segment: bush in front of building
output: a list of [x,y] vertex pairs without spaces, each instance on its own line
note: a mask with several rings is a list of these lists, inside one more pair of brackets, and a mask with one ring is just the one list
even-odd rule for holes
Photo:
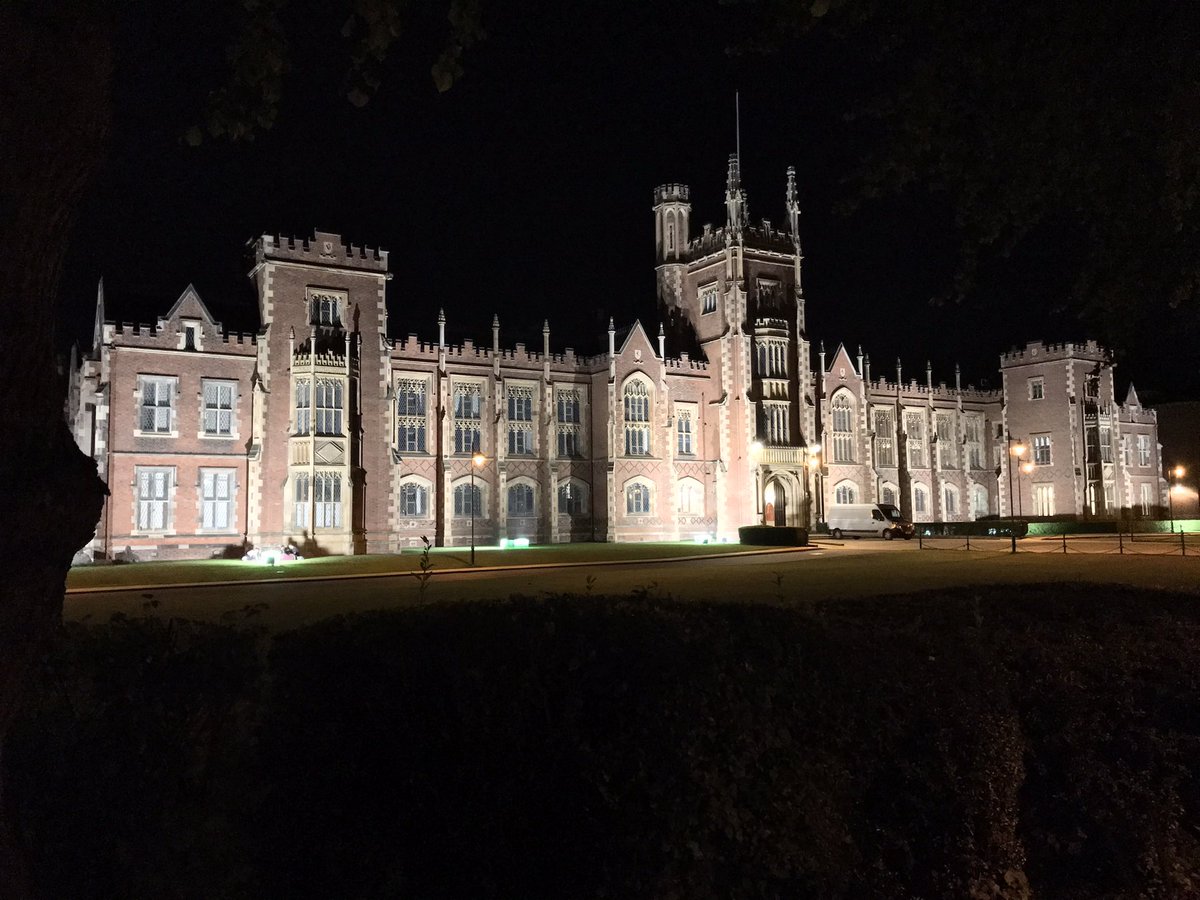
[[808,542],[808,532],[805,528],[785,526],[742,526],[738,528],[739,542],[746,545],[779,546],[806,546]]

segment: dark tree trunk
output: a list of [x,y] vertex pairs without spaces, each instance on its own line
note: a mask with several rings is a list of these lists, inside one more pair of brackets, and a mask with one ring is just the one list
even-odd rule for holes
[[[91,538],[105,491],[92,462],[76,448],[64,418],[65,379],[57,372],[54,341],[60,274],[81,200],[103,154],[111,122],[112,26],[100,2],[16,2],[0,3],[0,285],[0,389],[8,420],[0,432],[0,494],[5,527],[0,550],[7,560],[0,584],[0,752],[32,663],[60,621],[65,580],[73,554]],[[19,897],[31,894],[16,834],[7,817],[0,782],[0,894]]]

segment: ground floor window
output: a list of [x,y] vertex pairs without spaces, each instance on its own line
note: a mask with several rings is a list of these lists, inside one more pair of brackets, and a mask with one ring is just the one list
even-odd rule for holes
[[138,467],[135,474],[136,484],[136,518],[138,531],[166,531],[170,526],[171,499],[174,471],[167,467]]
[[559,486],[558,491],[558,513],[574,516],[584,514],[584,488],[579,484],[568,482]]
[[626,490],[626,497],[627,515],[647,515],[651,513],[651,493],[649,487],[644,484],[632,484]]
[[427,515],[428,503],[428,491],[425,486],[412,482],[401,485],[399,501],[401,515],[408,517],[421,517]]
[[1140,486],[1140,512],[1142,516],[1150,516],[1156,504],[1153,494],[1153,486],[1147,482],[1143,482]]
[[976,485],[973,490],[973,509],[974,517],[978,519],[989,515],[989,499],[987,489],[980,485]]
[[516,484],[508,487],[508,515],[514,517],[529,517],[535,515],[534,500],[534,492],[532,486],[525,484]]
[[293,490],[293,524],[296,529],[308,529],[311,523],[310,516],[310,480],[308,474],[303,473],[295,475]]
[[454,516],[467,516],[478,515],[482,514],[481,491],[478,485],[463,484],[454,488]]
[[835,503],[840,504],[852,504],[856,502],[857,493],[855,484],[848,482],[841,482],[835,488],[834,495]]
[[944,513],[947,518],[957,515],[958,511],[958,494],[957,489],[950,485],[946,485],[943,492],[944,504]]
[[1033,514],[1037,516],[1053,516],[1055,512],[1053,484],[1034,484],[1033,489]]
[[201,499],[201,529],[207,531],[228,531],[232,526],[233,517],[234,469],[202,469],[200,481]]
[[336,528],[342,526],[342,481],[341,476],[335,473],[317,473],[315,480],[314,500],[315,528]]
[[692,479],[685,479],[679,482],[678,499],[678,512],[687,515],[697,515],[703,513],[703,489],[700,483]]
[[883,504],[897,505],[897,495],[895,487],[889,484],[885,484],[882,489],[881,496]]
[[913,500],[914,512],[922,514],[926,513],[928,505],[928,493],[924,486],[918,485],[913,488]]

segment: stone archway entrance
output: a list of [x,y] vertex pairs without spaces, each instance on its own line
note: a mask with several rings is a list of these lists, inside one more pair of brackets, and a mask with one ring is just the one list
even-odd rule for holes
[[787,526],[788,496],[786,488],[780,479],[776,478],[768,481],[764,489],[764,524],[774,526]]

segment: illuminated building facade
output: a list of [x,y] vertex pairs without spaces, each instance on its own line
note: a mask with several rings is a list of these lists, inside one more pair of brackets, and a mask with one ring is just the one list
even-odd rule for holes
[[[657,291],[662,318],[693,352],[670,352],[666,328],[608,327],[607,346],[594,356],[554,350],[548,321],[539,348],[503,347],[499,317],[492,320],[490,342],[449,344],[439,314],[436,340],[392,336],[387,312],[388,254],[319,231],[309,240],[264,235],[253,246],[260,329],[253,335],[228,333],[212,316],[191,286],[153,326],[109,321],[101,286],[92,347],[75,371],[68,411],[79,445],[94,458],[111,492],[92,549],[107,554],[130,548],[142,558],[206,557],[230,548],[296,543],[331,553],[391,552],[429,539],[438,545],[490,544],[509,537],[541,542],[733,538],[743,524],[813,525],[832,503],[894,502],[916,521],[962,521],[1000,513],[1106,515],[1163,505],[1155,414],[1141,408],[1133,391],[1117,405],[1108,357],[1097,345],[1032,345],[1002,357],[1003,388],[997,392],[935,382],[928,367],[922,383],[872,376],[869,357],[818,348],[816,372],[806,323],[796,179],[787,170],[784,227],[750,223],[737,157],[730,157],[724,227],[692,233],[689,188],[669,184],[654,190]],[[1028,448],[1029,473],[1009,466],[1016,445]]]

